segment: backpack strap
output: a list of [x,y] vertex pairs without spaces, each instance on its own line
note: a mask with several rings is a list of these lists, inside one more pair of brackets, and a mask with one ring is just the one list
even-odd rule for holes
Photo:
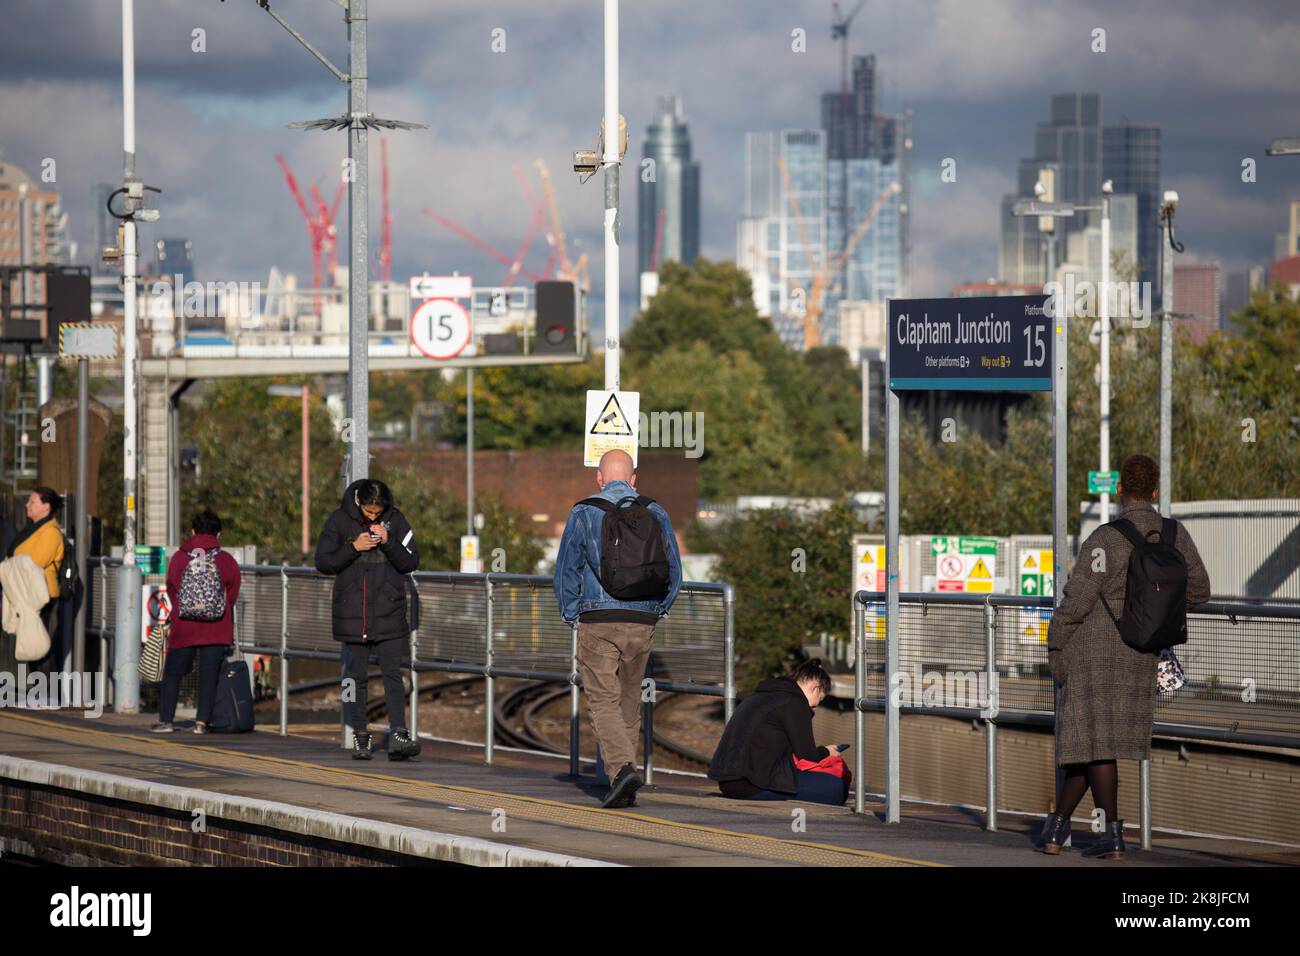
[[606,513],[613,512],[617,506],[603,498],[595,497],[591,497],[580,500],[575,506],[580,505],[587,505],[596,507]]
[[648,507],[650,505],[655,503],[655,500],[643,495],[638,495],[635,499],[636,503],[644,507]]
[[1106,525],[1118,531],[1136,548],[1145,545],[1147,541],[1135,525],[1129,519],[1121,518],[1111,522]]
[[1177,531],[1177,522],[1171,517],[1163,517],[1161,525],[1161,543],[1172,547],[1175,546]]

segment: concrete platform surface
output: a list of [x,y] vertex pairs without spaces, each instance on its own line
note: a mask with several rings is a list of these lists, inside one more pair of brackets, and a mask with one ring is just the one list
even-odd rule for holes
[[[355,761],[333,741],[314,735],[281,736],[271,728],[244,735],[193,735],[181,724],[173,735],[149,734],[153,717],[108,714],[90,721],[77,712],[7,710],[0,713],[0,754],[210,793],[288,804],[305,817],[332,814],[589,860],[652,866],[944,866],[1089,867],[1297,865],[1300,851],[1267,844],[1159,834],[1152,852],[1131,851],[1123,861],[1088,861],[1072,850],[1053,858],[1031,851],[1030,840],[1041,821],[1002,812],[1000,832],[983,832],[981,812],[904,803],[902,824],[884,825],[876,802],[861,817],[845,807],[731,801],[720,796],[709,780],[657,773],[654,786],[641,790],[636,808],[601,811],[594,777],[569,778],[567,760],[497,751],[493,767],[484,765],[482,749],[424,740],[424,753],[408,762]],[[1076,843],[1083,845],[1092,837],[1076,825]]]

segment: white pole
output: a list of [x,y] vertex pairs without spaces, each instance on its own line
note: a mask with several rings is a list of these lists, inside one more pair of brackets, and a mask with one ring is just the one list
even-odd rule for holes
[[620,145],[618,95],[618,0],[604,0],[604,154],[602,158],[605,175],[604,258],[605,371],[605,389],[612,390],[620,389],[620,334],[619,301],[620,269],[617,231],[619,200],[619,151]]
[[[1110,285],[1110,196],[1102,196],[1101,242],[1102,274],[1100,302],[1100,396],[1099,468],[1103,473],[1110,470],[1109,428],[1110,424],[1110,311],[1109,307]],[[1102,493],[1100,497],[1101,520],[1107,523],[1110,519],[1110,493]]]
[[[124,221],[123,267],[124,279],[124,366],[123,371],[124,413],[124,522],[123,559],[126,564],[135,564],[134,548],[136,541],[136,491],[137,469],[136,450],[137,384],[135,379],[137,342],[137,303],[136,299],[137,247],[136,224],[132,218]],[[122,0],[123,114],[124,172],[127,181],[135,177],[135,103],[133,0]]]

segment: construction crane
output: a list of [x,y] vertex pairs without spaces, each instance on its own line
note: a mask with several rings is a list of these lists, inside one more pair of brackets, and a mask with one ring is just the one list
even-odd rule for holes
[[805,351],[820,345],[820,321],[824,306],[825,293],[830,284],[840,272],[887,202],[902,191],[898,182],[892,182],[879,193],[869,211],[846,242],[844,248],[820,267],[815,261],[789,171],[784,158],[777,156],[777,163],[782,175],[789,203],[812,274],[810,287],[806,292],[803,321]]
[[543,183],[544,197],[555,240],[555,248],[559,258],[559,278],[572,280],[582,292],[589,291],[589,282],[587,271],[587,253],[583,253],[575,264],[568,257],[563,226],[560,219],[553,185],[547,165],[540,157],[534,162]]
[[[312,262],[312,289],[317,290],[321,289],[322,253],[329,228],[318,210],[316,216],[311,213],[294,177],[282,154],[276,154],[276,161],[283,173],[289,189],[303,217],[310,238]],[[321,310],[320,295],[315,295],[313,303],[313,312],[319,315]]]
[[850,107],[849,68],[849,33],[852,22],[865,5],[866,0],[861,0],[850,14],[845,15],[838,0],[832,0],[833,18],[831,36],[833,41],[839,41],[841,46],[840,129],[840,194],[840,235],[848,237],[848,169],[846,160],[852,153],[848,140],[848,133],[853,127],[853,112]]
[[457,223],[438,213],[426,207],[422,209],[422,213],[444,226],[473,246],[509,268],[514,273],[521,272],[529,279],[534,282],[541,281],[543,276],[523,268],[521,262],[516,270],[517,257],[513,259]]
[[832,4],[834,17],[832,25],[832,39],[842,41],[841,52],[841,94],[846,97],[849,93],[848,52],[848,37],[852,21],[865,5],[866,0],[861,0],[850,14],[845,15],[838,0],[833,0]]
[[313,199],[317,205],[318,217],[324,223],[325,233],[323,239],[323,255],[326,261],[325,283],[333,287],[338,263],[337,222],[338,211],[345,192],[345,185],[341,180],[338,185],[331,205],[327,207],[317,186],[313,185],[311,191]]

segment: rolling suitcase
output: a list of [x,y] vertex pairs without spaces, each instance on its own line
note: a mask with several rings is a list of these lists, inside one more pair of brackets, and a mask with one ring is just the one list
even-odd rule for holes
[[217,688],[209,730],[219,733],[239,733],[252,731],[254,724],[253,701],[248,667],[243,657],[223,660],[218,679]]

